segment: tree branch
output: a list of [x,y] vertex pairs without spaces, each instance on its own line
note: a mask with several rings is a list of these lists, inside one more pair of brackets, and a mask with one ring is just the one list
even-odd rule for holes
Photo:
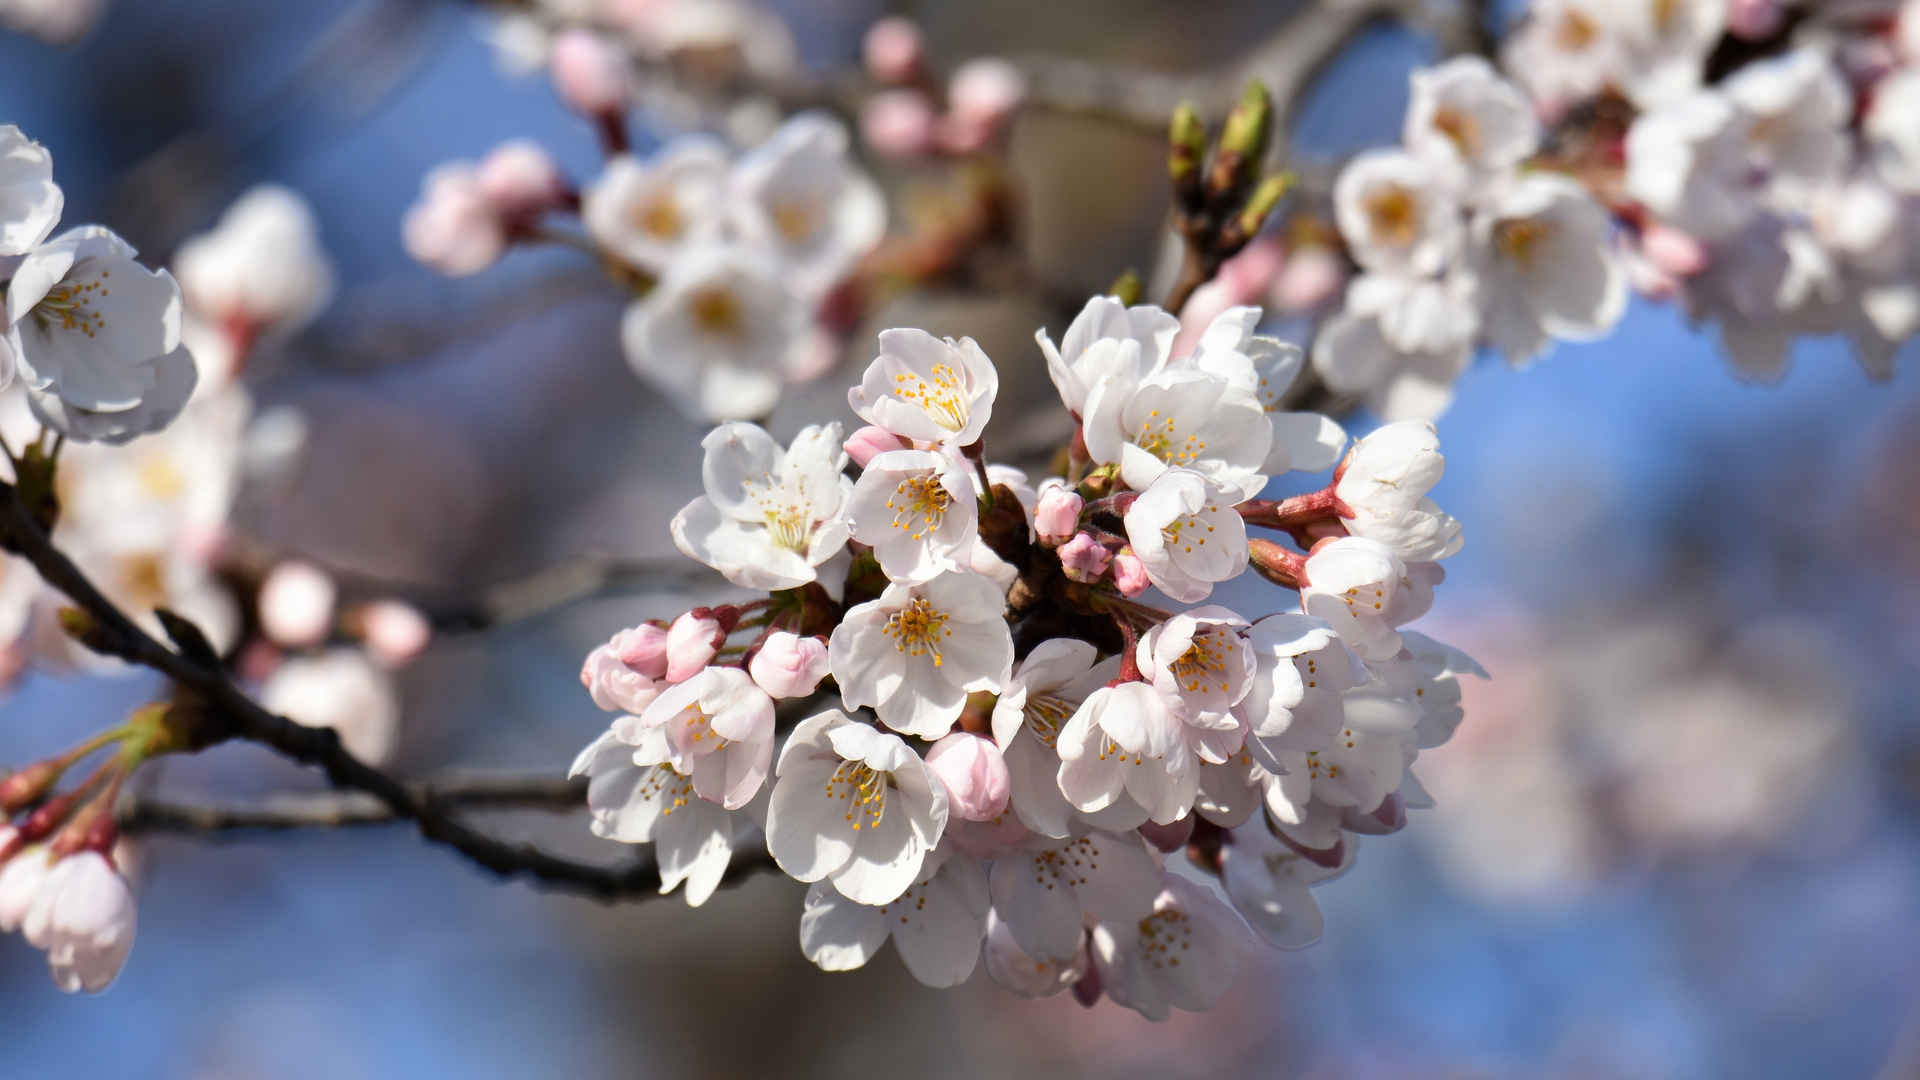
[[[247,805],[221,806],[159,798],[149,794],[126,793],[116,808],[116,817],[127,832],[209,833],[343,828],[394,824],[404,821],[390,806],[364,791],[274,794]],[[517,809],[565,813],[585,808],[586,780],[542,774],[454,774],[410,783],[419,798],[444,806],[471,809]]]
[[[197,627],[175,616],[163,616],[180,652],[168,648],[138,626],[94,585],[77,566],[55,547],[11,484],[0,484],[0,535],[7,548],[30,562],[48,584],[58,589],[93,620],[86,635],[89,648],[165,674],[200,704],[214,728],[205,734],[208,743],[235,738],[262,744],[297,762],[322,769],[334,787],[370,795],[397,820],[412,820],[426,840],[451,848],[471,862],[503,878],[528,877],[543,886],[604,900],[639,899],[658,893],[659,874],[650,855],[614,867],[560,858],[527,844],[515,844],[493,838],[463,823],[455,814],[455,804],[428,785],[411,784],[368,765],[348,752],[332,729],[309,727],[267,711],[238,688],[206,647]],[[729,882],[738,881],[772,864],[763,856],[736,859],[726,875]]]

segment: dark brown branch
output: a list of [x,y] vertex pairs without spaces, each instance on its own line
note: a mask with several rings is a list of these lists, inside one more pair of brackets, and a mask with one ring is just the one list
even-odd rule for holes
[[[426,840],[451,848],[471,862],[503,878],[528,877],[543,886],[604,900],[641,899],[657,893],[660,878],[650,856],[613,867],[561,858],[529,845],[496,840],[459,820],[453,803],[426,786],[417,786],[372,767],[345,750],[334,730],[306,726],[265,710],[237,687],[219,663],[206,653],[198,630],[176,616],[168,620],[170,632],[183,651],[175,652],[146,633],[100,591],[50,540],[10,484],[0,484],[0,534],[7,548],[32,563],[47,583],[62,592],[92,619],[85,635],[89,648],[165,674],[200,706],[209,729],[199,733],[203,745],[234,738],[262,744],[297,762],[320,768],[336,788],[366,793],[387,808],[395,818],[413,821]],[[770,864],[763,858],[742,858],[729,870],[728,881],[737,881]]]
[[[364,791],[281,793],[244,805],[222,806],[128,794],[115,809],[122,828],[130,832],[172,832],[205,833],[237,831],[340,828],[392,824],[404,821],[390,806]],[[586,781],[544,774],[455,774],[411,783],[419,798],[460,809],[514,809],[564,813],[585,808]]]

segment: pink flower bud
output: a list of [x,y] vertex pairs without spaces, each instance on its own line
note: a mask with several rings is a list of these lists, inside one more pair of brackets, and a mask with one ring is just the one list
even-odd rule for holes
[[1073,535],[1084,507],[1084,499],[1062,482],[1051,479],[1043,483],[1034,510],[1034,529],[1041,539],[1049,542],[1061,540]]
[[1656,222],[1648,225],[1641,233],[1640,242],[1643,255],[1658,269],[1677,278],[1691,277],[1704,271],[1711,262],[1710,253],[1702,242],[1690,234],[1676,228]]
[[[1104,576],[1113,560],[1111,552],[1088,533],[1081,532],[1059,548],[1058,553],[1066,576],[1071,580],[1084,583],[1097,582]],[[1140,572],[1144,575],[1143,565]]]
[[876,94],[863,105],[860,115],[860,128],[863,140],[874,153],[885,157],[904,158],[921,156],[929,152],[935,141],[936,116],[932,105],[923,93],[912,90],[893,90]]
[[408,254],[423,265],[450,276],[468,276],[487,268],[500,258],[508,242],[504,224],[482,192],[472,165],[453,163],[437,169],[426,178],[421,198],[410,207],[402,221],[403,243]]
[[364,640],[369,653],[377,662],[388,668],[401,667],[417,659],[431,641],[433,627],[418,609],[402,601],[388,599],[372,602],[363,609],[361,617]]
[[332,578],[318,567],[306,562],[294,560],[280,563],[267,575],[258,595],[258,612],[265,635],[275,642],[291,648],[311,647],[324,642],[331,631],[337,591]]
[[924,60],[925,52],[924,38],[918,25],[908,17],[892,16],[881,19],[870,26],[864,36],[862,46],[864,64],[870,76],[880,83],[899,84],[914,80]]
[[628,92],[628,76],[625,59],[614,45],[588,30],[570,29],[560,33],[553,42],[550,59],[553,81],[557,92],[567,106],[583,116],[595,118],[619,114],[625,109]]
[[714,658],[724,638],[719,622],[703,609],[695,609],[678,617],[670,627],[667,642],[667,666],[665,674],[668,682],[677,684],[697,673]]
[[1257,303],[1276,278],[1283,266],[1285,257],[1280,242],[1272,236],[1264,236],[1252,242],[1239,253],[1222,264],[1216,278],[1234,299],[1234,305]]
[[651,679],[660,679],[666,675],[668,666],[669,630],[654,624],[649,623],[615,633],[609,644],[615,655],[627,666]]
[[1752,41],[1764,40],[1775,34],[1783,25],[1786,12],[1779,0],[1728,0],[1726,19],[1727,30],[1734,37]]
[[802,697],[812,693],[828,672],[828,652],[826,642],[817,636],[802,636],[786,631],[777,631],[768,636],[749,664],[749,673],[756,684],[770,696],[776,699]]
[[1172,347],[1172,355],[1177,357],[1190,355],[1199,342],[1201,337],[1214,318],[1241,303],[1222,282],[1217,279],[1205,283],[1194,290],[1179,314],[1180,326]]
[[531,218],[566,203],[569,187],[557,164],[544,148],[529,140],[514,140],[495,147],[480,164],[477,178],[481,193],[497,213],[509,218]]
[[600,645],[590,652],[583,664],[580,677],[595,705],[606,711],[638,714],[660,693],[660,687],[649,677],[621,662],[610,645]]
[[1193,816],[1189,814],[1169,824],[1165,825],[1148,822],[1140,826],[1138,831],[1152,845],[1161,852],[1171,853],[1180,850],[1186,846],[1193,832],[1194,822]]
[[1295,248],[1288,256],[1273,285],[1271,296],[1276,308],[1289,313],[1307,313],[1318,309],[1338,296],[1345,287],[1349,270],[1337,252],[1318,244]]
[[1010,787],[1009,772],[1000,750],[991,740],[965,732],[956,732],[939,739],[925,754],[926,764],[947,789],[951,813],[961,818],[973,821],[988,821],[998,816],[1006,809]]
[[877,426],[868,425],[855,430],[845,441],[844,447],[855,465],[864,469],[876,454],[908,448],[908,444],[897,436]]
[[1001,58],[985,57],[968,61],[957,68],[950,80],[948,94],[950,112],[956,120],[997,130],[1025,98],[1027,90],[1026,77],[1013,63]]
[[1124,596],[1131,597],[1139,595],[1149,587],[1150,581],[1143,562],[1128,548],[1123,550],[1113,560],[1113,572],[1116,586]]

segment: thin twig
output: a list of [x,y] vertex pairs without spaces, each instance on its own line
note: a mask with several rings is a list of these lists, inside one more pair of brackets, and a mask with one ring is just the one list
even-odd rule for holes
[[[365,792],[337,791],[275,794],[246,805],[217,806],[129,793],[116,809],[122,828],[130,832],[181,832],[202,833],[259,830],[319,829],[395,824],[404,821],[390,806]],[[466,809],[516,809],[563,813],[585,808],[586,780],[543,774],[456,774],[412,783],[420,798]]]
[[[527,877],[546,887],[606,900],[642,898],[657,892],[660,878],[651,858],[644,857],[614,867],[561,858],[527,844],[514,844],[491,837],[458,820],[453,806],[428,787],[420,787],[368,765],[346,750],[334,730],[305,726],[266,710],[238,688],[213,656],[198,628],[174,615],[167,618],[170,634],[183,650],[176,653],[148,634],[101,592],[77,566],[54,546],[10,484],[0,484],[0,533],[8,548],[34,565],[44,579],[93,619],[86,641],[95,650],[163,673],[196,699],[215,728],[205,734],[209,742],[235,738],[262,744],[297,762],[320,768],[336,788],[367,793],[387,807],[396,818],[412,820],[426,840],[451,848],[475,864],[504,878]],[[768,861],[756,856],[735,860],[727,879],[734,882],[764,868]]]

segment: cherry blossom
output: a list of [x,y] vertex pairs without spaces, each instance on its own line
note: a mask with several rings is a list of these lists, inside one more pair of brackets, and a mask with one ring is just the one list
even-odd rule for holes
[[1040,643],[1022,660],[997,698],[992,716],[993,734],[1002,751],[1009,773],[1011,809],[1023,824],[1044,837],[1067,837],[1074,809],[1061,792],[1056,778],[1061,764],[1056,749],[1061,728],[1075,714],[1087,697],[1110,681],[1119,663],[1096,664],[1097,651],[1090,643],[1061,637]]
[[1129,923],[1150,913],[1161,879],[1160,866],[1138,834],[1080,830],[1075,836],[1055,839],[1036,838],[1019,850],[994,860],[989,880],[994,909],[1022,953],[1030,957],[1068,962],[1082,948],[1084,923],[1090,918],[1098,922]]
[[1004,618],[1005,596],[983,575],[965,571],[949,571],[918,584],[891,583],[879,598],[851,609],[829,639],[829,664],[848,708],[872,707],[884,724],[900,732],[929,740],[943,736],[958,718],[970,691],[1000,689],[1010,678],[1014,647]]
[[845,515],[854,487],[841,473],[846,461],[838,424],[805,427],[784,450],[762,429],[751,423],[735,422],[719,425],[705,437],[702,476],[706,493],[686,505],[670,523],[674,542],[683,553],[713,567],[737,586],[760,589],[791,589],[815,580],[819,567],[841,553],[849,536]]
[[724,224],[729,165],[725,148],[715,140],[690,136],[673,140],[645,162],[629,154],[610,159],[599,178],[583,193],[581,217],[590,236],[608,250],[642,268],[665,272],[675,257],[714,239]]
[[1342,514],[1349,534],[1377,540],[1407,561],[1433,561],[1455,555],[1463,544],[1460,523],[1445,512],[1427,495],[1445,470],[1437,433],[1431,422],[1410,420],[1385,425],[1355,443],[1333,492],[1346,509]]
[[694,794],[692,779],[676,771],[666,760],[669,756],[665,733],[649,728],[635,747],[609,731],[587,746],[576,759],[569,775],[589,777],[588,804],[593,833],[623,843],[653,843],[664,895],[685,884],[688,906],[700,907],[717,888],[749,823],[743,813],[733,813]]
[[886,206],[877,186],[852,163],[848,155],[848,136],[843,124],[824,113],[804,113],[794,117],[736,165],[731,182],[733,218],[745,241],[775,253],[783,270],[803,295],[818,296],[838,281],[858,258],[876,243],[886,228]]
[[1205,599],[1215,584],[1237,577],[1248,565],[1249,554],[1244,520],[1234,510],[1235,494],[1218,488],[1201,474],[1187,469],[1169,469],[1159,474],[1126,511],[1124,520],[1131,547],[1154,586],[1175,600],[1189,602]]
[[728,667],[710,667],[658,693],[638,716],[623,717],[613,724],[614,735],[637,746],[649,744],[643,733],[656,731],[665,736],[665,760],[679,774],[689,779],[697,796],[731,811],[743,807],[757,794],[769,773],[774,745],[774,712],[772,699],[741,669]]
[[977,542],[977,498],[969,470],[963,462],[944,454],[917,450],[896,450],[877,455],[866,464],[847,504],[848,522],[853,538],[870,545],[884,573],[894,582],[919,583],[942,573],[962,568]]
[[863,967],[889,938],[913,978],[930,987],[941,988],[962,984],[976,968],[987,927],[988,895],[985,874],[977,860],[944,847],[928,858],[919,878],[895,899],[872,906],[853,901],[825,882],[812,884],[807,893],[800,923],[801,950],[824,971],[843,971]]
[[1115,1001],[1157,1021],[1168,1017],[1172,1008],[1204,1011],[1225,995],[1237,973],[1240,955],[1250,943],[1250,936],[1236,915],[1206,888],[1169,873],[1154,903],[1152,914],[1135,922],[1095,925],[1092,937],[1092,952],[1104,992]]
[[690,411],[719,421],[764,417],[779,399],[789,352],[799,340],[808,312],[779,279],[779,268],[750,249],[704,244],[679,255],[651,294],[630,306],[622,322],[621,339],[630,367],[661,386]]
[[849,405],[862,419],[904,439],[962,448],[978,440],[991,416],[993,400],[998,388],[998,371],[971,338],[942,340],[917,329],[892,329],[879,334],[879,354],[866,370],[860,384],[848,392]]
[[52,156],[44,147],[29,139],[15,124],[0,125],[0,257],[25,255],[45,240],[59,222],[64,206],[64,193],[52,178]]

